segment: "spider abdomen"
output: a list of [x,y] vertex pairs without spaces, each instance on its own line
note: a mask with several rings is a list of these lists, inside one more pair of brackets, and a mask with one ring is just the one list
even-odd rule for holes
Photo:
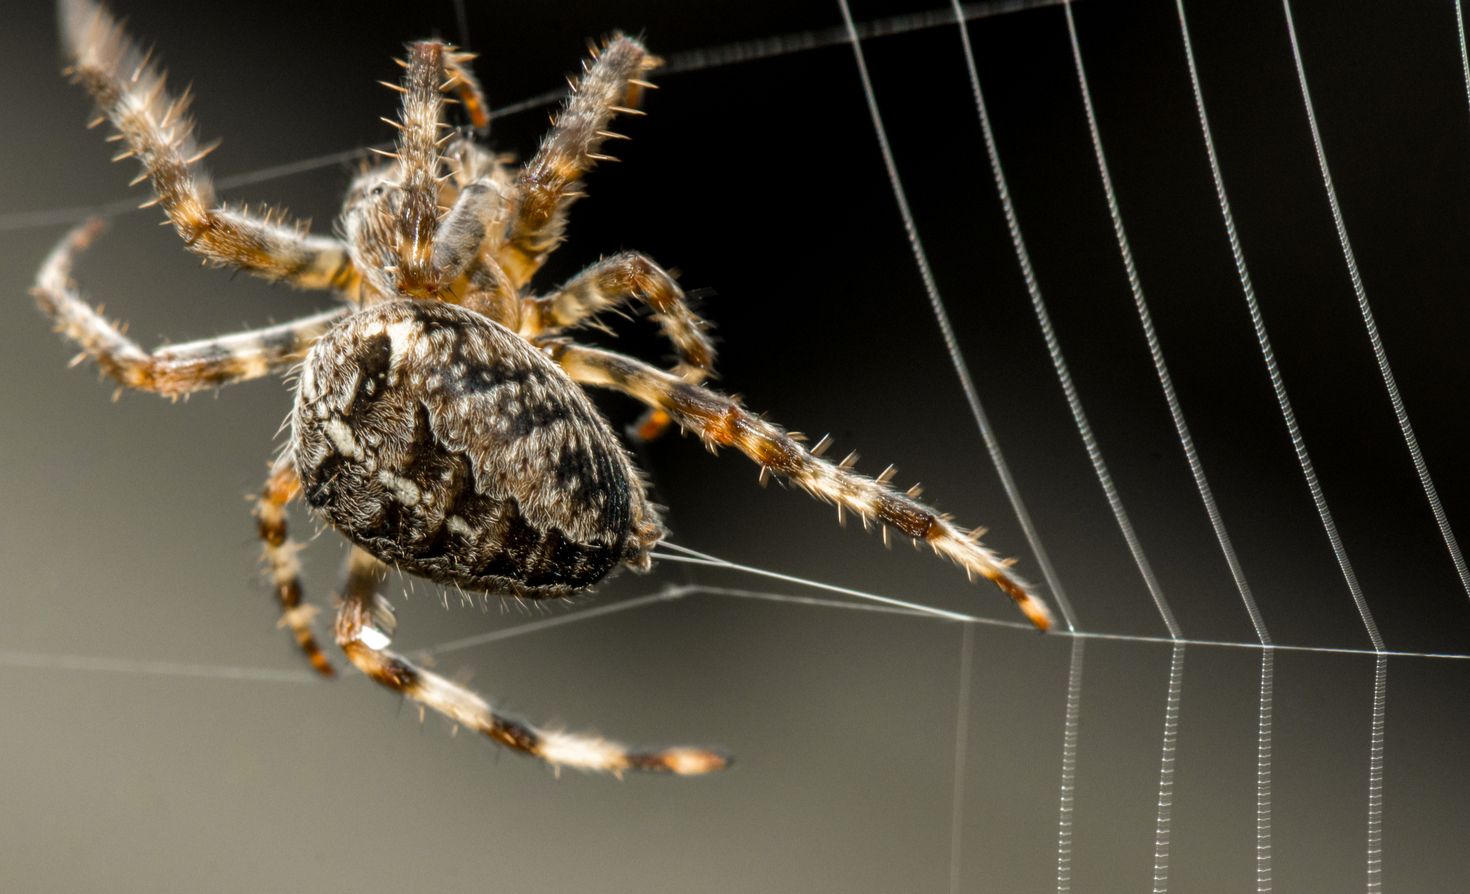
[[306,500],[322,517],[368,551],[404,571],[468,590],[539,598],[564,596],[592,585],[620,564],[648,567],[648,551],[660,536],[658,521],[631,460],[583,392],[551,360],[510,331],[469,310],[443,302],[393,301],[364,310],[332,329],[312,349],[304,364],[292,419],[292,449]]

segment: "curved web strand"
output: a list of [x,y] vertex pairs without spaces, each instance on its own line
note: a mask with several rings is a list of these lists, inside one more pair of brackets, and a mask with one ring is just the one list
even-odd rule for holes
[[[1200,123],[1225,227],[1249,312],[1274,391],[1299,462],[1327,536],[1378,659],[1375,674],[1375,696],[1372,711],[1373,746],[1369,770],[1368,890],[1378,890],[1381,846],[1382,729],[1386,714],[1386,646],[1369,610],[1324,495],[1291,404],[1265,325],[1245,260],[1224,184],[1205,107],[1182,1],[1176,0]],[[1267,647],[1262,666],[1257,779],[1257,887],[1262,893],[1272,889],[1270,825],[1270,795],[1271,719],[1274,667],[1271,648]],[[1332,190],[1310,101],[1289,5],[1283,1],[1298,75],[1329,195],[1347,256],[1352,259]],[[1350,260],[1355,287],[1362,285]]]
[[[1265,629],[1225,529],[1186,424],[1162,351],[1143,292],[1121,217],[1101,141],[1070,2],[1064,5],[1070,42],[1093,147],[1127,277],[1171,415],[1208,515],[1258,634],[1265,642]],[[1143,568],[1157,606],[1175,640],[1172,652],[1165,715],[1156,820],[1153,894],[1166,894],[1168,888],[1177,733],[1182,696],[1182,677],[1185,655],[1180,629],[1159,586],[1148,568]]]
[[[1176,0],[1182,38],[1196,106],[1215,183],[1235,258],[1257,330],[1279,400],[1292,431],[1294,444],[1299,444],[1299,455],[1312,483],[1316,476],[1310,472],[1310,460],[1306,458],[1304,442],[1300,441],[1295,423],[1255,301],[1226,197],[1206,113],[1197,67],[1182,0]],[[1274,651],[1266,647],[1262,656],[1258,718],[1256,807],[1257,894],[1269,894],[1273,884],[1271,861],[1272,844],[1271,801]],[[1269,646],[1271,641],[1252,598],[1247,604],[1263,646]],[[1330,519],[1324,501],[1318,504],[1324,518]],[[1320,492],[1313,486],[1314,497]]]
[[[1182,633],[1127,514],[1116,486],[1108,471],[1090,424],[1087,420],[1069,370],[1062,356],[1058,341],[1028,262],[1028,285],[1048,346],[1078,427],[1117,522],[1164,623],[1173,639],[1180,639]],[[1075,65],[1084,101],[1090,105],[1089,93],[1076,36],[1070,2],[1064,4]]]
[[1102,143],[1094,105],[1084,69],[1069,2],[1066,6],[1068,24],[1093,148],[1125,271],[1153,362],[1174,424],[1198,491],[1222,552],[1257,635],[1263,644],[1271,642],[1268,631],[1226,528],[1193,438],[1185,419],[1181,403],[1163,354],[1162,347],[1145,295],[1122,217]]
[[1358,608],[1375,651],[1383,651],[1384,644],[1364,598],[1355,572],[1348,557],[1333,515],[1330,510],[1285,386],[1243,252],[1221,171],[1212,133],[1198,81],[1198,74],[1186,28],[1184,32],[1188,59],[1195,86],[1195,98],[1206,149],[1227,235],[1249,313],[1275,395],[1306,482],[1345,582]]
[[[1006,191],[1004,203],[1008,210],[1008,219],[1041,328],[1075,421],[1116,519],[1172,637],[1177,639],[1181,634],[1132,527],[1082,407],[1039,290]],[[929,267],[896,167],[846,0],[839,0],[850,34],[868,104],[890,179],[928,294],[979,425],[989,445],[993,440],[977,396]],[[991,452],[1012,495],[1014,485],[997,446]],[[1067,599],[1059,592],[1057,601],[1069,623],[1069,629],[1075,630],[1075,616]],[[998,177],[998,185],[1004,190],[1004,177]],[[1014,495],[1013,504],[1019,503],[1019,495]],[[1021,509],[1017,517],[1028,518]],[[1039,546],[1039,539],[1031,545]]]
[[1467,47],[1465,27],[1461,0],[1456,0],[1455,6],[1459,48],[1461,57],[1462,65],[1467,87],[1467,99],[1470,99],[1470,51]]
[[877,137],[893,191],[918,268],[948,351],[975,420],[1010,502],[1069,630],[1076,630],[1075,614],[1027,511],[993,430],[984,411],[931,270],[900,179],[866,66],[857,29],[846,0],[839,0],[840,6]]
[[[1383,640],[1358,580],[1357,575],[1352,569],[1336,523],[1327,511],[1327,501],[1322,495],[1322,487],[1317,480],[1317,474],[1305,458],[1307,451],[1290,404],[1285,403],[1286,390],[1280,384],[1280,371],[1264,337],[1264,324],[1260,320],[1260,310],[1255,304],[1255,296],[1245,275],[1245,260],[1235,236],[1235,228],[1227,213],[1226,226],[1232,238],[1230,245],[1235,250],[1236,266],[1241,272],[1242,284],[1247,285],[1247,300],[1251,307],[1251,320],[1257,324],[1257,334],[1267,358],[1267,366],[1272,372],[1272,384],[1277,386],[1276,396],[1282,405],[1282,412],[1286,414],[1286,424],[1292,433],[1292,440],[1297,446],[1297,454],[1302,463],[1302,469],[1307,475],[1307,481],[1330,540],[1352,597],[1375,650],[1383,651]],[[1282,6],[1286,11],[1286,30],[1291,35],[1292,53],[1297,61],[1297,78],[1301,83],[1302,97],[1307,105],[1307,121],[1317,148],[1317,154],[1327,186],[1327,195],[1344,249],[1355,289],[1362,286],[1357,274],[1357,265],[1351,261],[1351,247],[1347,242],[1347,232],[1342,227],[1342,216],[1339,212],[1335,193],[1332,189],[1332,176],[1327,171],[1326,158],[1322,152],[1322,138],[1317,130],[1317,119],[1311,106],[1311,96],[1307,92],[1307,73],[1301,64],[1301,51],[1297,45],[1297,28],[1291,18],[1291,5],[1283,1]],[[1220,182],[1219,168],[1216,168],[1216,187],[1223,199],[1225,188]],[[1211,141],[1210,158],[1214,164],[1213,139]]]
[[1328,164],[1306,76],[1289,0],[1282,0],[1301,92],[1330,208],[1356,298],[1382,378],[1403,437],[1440,532],[1463,587],[1470,597],[1470,570],[1448,521],[1413,428],[1386,353],[1356,260]]

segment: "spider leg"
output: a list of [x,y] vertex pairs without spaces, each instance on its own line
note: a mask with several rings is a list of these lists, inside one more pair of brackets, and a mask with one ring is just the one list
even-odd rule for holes
[[617,35],[595,55],[595,61],[572,87],[572,93],[534,157],[524,166],[518,178],[514,215],[508,223],[498,260],[517,287],[524,287],[563,238],[567,207],[582,194],[580,179],[599,162],[611,158],[598,152],[605,139],[620,136],[607,130],[615,113],[638,114],[634,109],[646,84],[638,78],[662,62],[649,54],[637,40]]
[[564,342],[551,342],[545,347],[574,381],[616,389],[669,414],[679,425],[692,430],[710,447],[733,446],[762,466],[763,472],[779,472],[817,498],[857,514],[868,524],[871,519],[923,542],[969,571],[986,577],[1012,598],[1038,629],[1046,630],[1054,623],[1048,607],[1008,570],[1010,563],[978,543],[979,529],[967,533],[927,506],[889,489],[885,480],[875,480],[851,471],[846,460],[836,465],[814,455],[782,429],[750,413],[732,399],[625,356]]
[[394,623],[390,606],[373,592],[386,570],[383,563],[360,548],[353,548],[336,624],[336,640],[351,662],[371,679],[442,714],[454,722],[481,733],[504,746],[539,758],[558,768],[566,766],[589,771],[607,771],[618,775],[630,769],[681,774],[700,774],[728,767],[729,758],[700,748],[676,748],[650,752],[629,752],[624,746],[593,736],[543,730],[497,712],[480,696],[460,684],[418,667],[387,649]]
[[297,555],[302,547],[288,537],[285,506],[299,494],[300,484],[289,450],[277,459],[256,506],[259,536],[264,544],[264,557],[268,565],[273,586],[282,609],[281,627],[290,627],[298,645],[318,672],[327,677],[335,676],[335,671],[322,652],[316,640],[311,623],[318,610],[313,606],[303,603],[299,561]]
[[[495,221],[501,220],[510,181],[497,157],[452,134],[441,137],[444,90],[457,89],[478,126],[489,123],[479,87],[463,63],[469,58],[436,41],[424,41],[412,45],[402,87],[396,88],[403,96],[396,159],[400,180],[396,205],[382,208],[378,230],[388,235],[396,250],[390,270],[393,290],[400,295],[424,298],[441,297],[479,257],[484,242]],[[440,176],[441,162],[448,159],[455,170],[448,176]],[[451,208],[444,209],[439,202],[454,194],[456,185],[458,193]],[[440,147],[454,140],[441,156]]]
[[411,46],[402,88],[402,104],[396,155],[401,172],[398,201],[393,216],[398,261],[394,273],[399,294],[425,298],[437,293],[443,285],[434,264],[435,233],[443,216],[439,203],[440,186],[441,144],[440,130],[449,127],[442,120],[443,98],[441,90],[445,85],[445,45],[435,41],[420,41]]
[[[534,313],[523,313],[521,333],[529,338],[547,334],[546,330],[570,328],[587,321],[601,311],[621,306],[637,299],[652,309],[665,334],[679,352],[680,362],[674,371],[689,384],[701,384],[712,372],[715,352],[712,341],[706,333],[710,325],[690,310],[682,290],[671,275],[646,256],[636,252],[624,252],[590,266],[564,285],[559,292],[533,300]],[[672,421],[668,414],[652,407],[629,431],[632,435],[646,442],[662,435]]]
[[458,53],[450,52],[445,55],[444,66],[449,79],[444,88],[454,90],[463,106],[473,128],[477,131],[483,132],[488,129],[490,121],[490,108],[482,87],[468,64],[477,56],[472,53]]
[[41,310],[50,316],[59,331],[82,348],[84,356],[95,360],[103,372],[125,386],[173,397],[195,391],[214,388],[259,377],[284,369],[301,359],[313,343],[349,312],[348,308],[337,309],[276,326],[205,340],[162,347],[149,354],[79,297],[69,277],[75,257],[104,227],[103,220],[92,219],[70,232],[43,264],[32,292]]
[[521,333],[531,338],[555,330],[569,328],[588,321],[600,312],[638,301],[654,310],[654,317],[678,352],[680,363],[675,372],[688,381],[692,376],[696,384],[708,375],[713,365],[715,353],[712,341],[706,333],[710,325],[690,310],[683,291],[670,274],[646,256],[636,252],[623,252],[591,265],[565,284],[559,291],[535,300],[534,331]]
[[303,225],[285,225],[284,216],[271,212],[262,217],[217,205],[212,183],[198,162],[212,147],[200,149],[194,138],[192,121],[187,117],[188,93],[174,99],[165,89],[165,77],[136,46],[109,12],[90,0],[60,0],[59,11],[63,43],[73,80],[82,84],[117,129],[128,148],[116,158],[138,157],[144,169],[139,179],[150,179],[159,203],[188,247],[208,260],[302,288],[349,290],[359,279],[344,244],[335,239],[307,234]]

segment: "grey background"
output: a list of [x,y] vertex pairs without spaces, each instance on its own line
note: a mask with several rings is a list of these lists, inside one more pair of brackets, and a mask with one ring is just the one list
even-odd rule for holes
[[[558,891],[933,891],[947,888],[960,629],[891,615],[695,597],[443,656],[500,704],[529,717],[642,743],[721,742],[740,760],[729,774],[695,779],[564,777],[446,728],[353,675],[327,685],[21,666],[37,654],[301,671],[259,578],[247,496],[259,487],[291,397],[277,381],[256,382],[176,404],[113,390],[69,357],[24,292],[63,225],[3,231],[0,338],[0,875],[7,891],[508,889]],[[722,337],[721,385],[784,424],[862,451],[870,474],[895,461],[900,475],[1039,578],[978,439],[925,299],[877,152],[849,48],[836,48],[662,79],[618,164],[597,171],[544,285],[622,247],[641,249],[717,294],[704,305]],[[1391,649],[1470,652],[1470,605],[1446,558],[1372,362],[1321,189],[1278,4],[1190,4],[1207,101],[1251,268],[1291,393],[1356,568]],[[1368,646],[1300,476],[1246,318],[1200,142],[1172,4],[1086,2],[1075,11],[1121,204],[1171,368],[1245,570],[1279,643],[1354,648]],[[1466,533],[1465,423],[1470,129],[1452,5],[1301,4],[1296,16],[1332,164],[1375,312],[1452,522]],[[1058,332],[1114,476],[1187,636],[1249,643],[1253,636],[1190,481],[1141,337],[1096,176],[1060,9],[1036,9],[971,25],[1001,151]],[[1086,630],[1164,634],[1093,476],[1046,357],[996,202],[953,28],[869,41],[868,62],[926,246],[987,409]],[[404,39],[458,32],[451,4],[258,4],[222,9],[138,0],[121,9],[197,99],[201,134],[226,140],[210,164],[221,177],[388,139],[393,63]],[[971,677],[961,879],[963,890],[1052,890],[1068,641],[980,628]],[[1008,620],[1010,606],[944,564],[833,524],[831,511],[796,493],[756,487],[754,467],[675,436],[650,446],[649,462],[676,541],[741,563]],[[1273,864],[1278,890],[1348,890],[1363,884],[1372,659],[1288,652],[1277,659]],[[1073,870],[1075,890],[1140,890],[1151,883],[1167,646],[1097,642],[1086,649]],[[1243,890],[1253,883],[1258,652],[1191,646],[1184,675],[1170,880],[1179,891]],[[1383,877],[1395,891],[1450,890],[1464,877],[1466,663],[1404,657],[1389,664]],[[836,5],[631,3],[471,7],[469,36],[495,105],[554,88],[592,37],[621,26],[663,53],[841,24]],[[144,197],[87,121],[88,101],[60,78],[51,9],[29,4],[4,11],[0,214]],[[150,211],[124,216],[78,266],[86,291],[151,346],[292,318],[329,302],[199,267]],[[421,588],[400,605],[398,646],[407,651],[545,615],[461,606]],[[284,203],[325,229],[350,173],[346,165],[229,192],[228,199]],[[306,551],[310,598],[327,605],[344,551],[330,532]],[[646,579],[625,575],[599,589],[596,605],[634,597],[691,574],[670,562]],[[537,111],[496,122],[494,144],[528,155],[546,121]],[[640,327],[620,324],[617,347],[658,360],[666,351]],[[698,582],[766,590],[758,578],[698,571]],[[929,6],[858,2],[860,21]],[[607,399],[615,421],[637,410]]]

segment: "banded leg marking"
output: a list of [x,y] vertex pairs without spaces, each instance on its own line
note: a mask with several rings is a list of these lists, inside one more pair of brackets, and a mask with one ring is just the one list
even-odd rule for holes
[[42,266],[32,292],[41,310],[52,319],[58,331],[82,348],[80,358],[91,357],[104,373],[124,386],[172,397],[260,377],[287,368],[305,356],[311,345],[350,311],[343,307],[281,325],[199,341],[162,347],[149,354],[125,335],[122,328],[101,315],[80,298],[69,278],[75,258],[105,226],[100,219],[92,219],[73,230],[57,247]]
[[256,505],[259,537],[264,542],[264,556],[275,592],[283,612],[279,626],[290,628],[298,645],[318,672],[324,676],[331,677],[336,673],[318,645],[312,627],[312,622],[319,609],[303,602],[298,554],[302,546],[288,537],[285,507],[299,492],[300,484],[290,453],[285,453],[276,462]]
[[209,260],[302,288],[350,290],[358,280],[344,244],[332,238],[307,234],[303,225],[287,225],[282,214],[272,212],[263,217],[218,205],[212,182],[198,163],[214,146],[201,148],[195,140],[192,120],[185,114],[191,98],[187,93],[175,98],[165,90],[165,76],[153,65],[107,11],[91,0],[60,0],[60,16],[63,45],[70,63],[67,73],[87,90],[128,146],[116,159],[137,157],[144,169],[140,179],[150,179],[158,202],[190,249]]
[[540,324],[544,329],[565,329],[586,322],[600,312],[621,307],[636,301],[650,308],[666,336],[678,351],[681,365],[674,371],[688,382],[690,373],[699,381],[712,369],[715,355],[713,344],[706,332],[710,325],[690,310],[684,294],[672,275],[640,252],[622,252],[591,265],[565,284],[558,292],[535,300]]
[[468,53],[446,52],[444,59],[444,65],[448,79],[443,89],[454,91],[458,97],[458,102],[463,106],[474,130],[484,132],[490,124],[490,108],[482,87],[468,64],[476,58],[476,54]]
[[555,119],[553,128],[517,178],[517,211],[506,229],[506,241],[497,258],[518,288],[524,287],[563,238],[567,207],[581,195],[580,179],[600,161],[611,159],[599,151],[604,140],[620,136],[607,130],[615,113],[641,114],[634,109],[646,84],[639,76],[662,63],[657,57],[651,56],[637,40],[618,35],[599,51],[585,73],[573,86],[573,93]]
[[648,752],[630,752],[623,746],[599,737],[544,730],[499,713],[479,695],[459,684],[418,667],[386,648],[393,628],[391,608],[373,590],[384,574],[384,564],[361,549],[354,546],[336,624],[336,640],[351,662],[374,681],[444,715],[455,723],[478,732],[508,748],[540,758],[559,770],[564,766],[586,771],[602,771],[620,775],[628,769],[691,775],[722,769],[729,765],[729,758],[706,749],[678,748]]
[[546,347],[574,381],[612,388],[668,413],[679,425],[692,430],[710,447],[732,446],[762,466],[763,474],[780,473],[820,500],[837,504],[840,518],[845,510],[855,512],[867,526],[871,520],[894,528],[906,536],[924,541],[970,573],[983,575],[1006,593],[1041,631],[1049,629],[1054,621],[1045,603],[1008,570],[1013,560],[1004,560],[978,542],[982,529],[965,532],[929,507],[888,488],[886,474],[875,480],[849,470],[849,459],[835,465],[815,455],[780,428],[753,415],[730,398],[623,355],[558,341]]
[[[563,329],[583,324],[599,312],[639,301],[655,312],[653,317],[678,352],[680,362],[674,372],[688,383],[698,385],[712,374],[715,355],[713,343],[707,334],[710,325],[690,309],[684,293],[671,274],[641,253],[625,252],[605,259],[585,269],[555,293],[535,300],[535,318],[543,329]],[[629,432],[645,442],[659,438],[673,420],[662,409],[650,408]],[[521,329],[523,335],[536,336],[542,332]],[[533,315],[524,313],[522,320]]]

